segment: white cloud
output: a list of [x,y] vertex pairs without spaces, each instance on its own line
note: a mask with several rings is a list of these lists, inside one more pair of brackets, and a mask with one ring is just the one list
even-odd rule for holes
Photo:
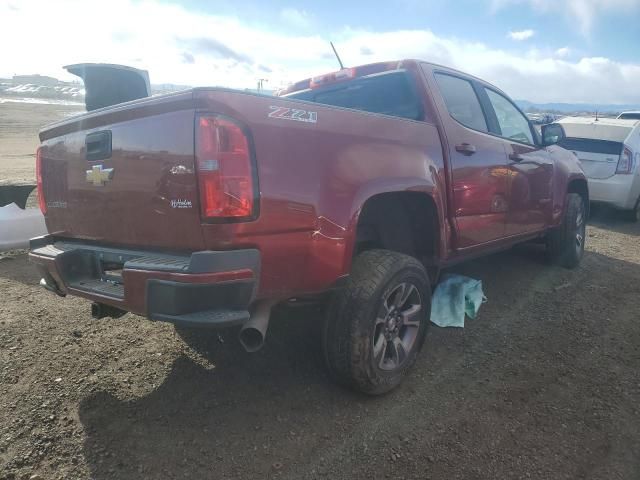
[[562,48],[558,48],[555,52],[555,56],[560,58],[564,58],[570,55],[571,53],[571,49],[568,47],[560,47]]
[[284,21],[292,26],[300,28],[306,28],[310,26],[311,22],[309,14],[305,11],[292,8],[285,8],[280,11],[280,18]]
[[[197,14],[180,7],[156,0],[112,0],[98,23],[86,0],[61,0],[56,2],[16,1],[12,4],[0,3],[2,59],[0,63],[0,76],[28,73],[41,73],[69,79],[60,66],[72,63],[89,62],[121,63],[149,70],[152,82],[198,85],[221,85],[242,88],[255,86],[258,78],[267,78],[269,88],[277,88],[290,82],[335,70],[337,65],[327,39],[311,33],[291,33],[275,26],[273,30],[249,24],[230,16]],[[333,38],[344,63],[350,66],[378,61],[406,58],[418,58],[455,67],[490,81],[514,97],[539,102],[554,101],[608,103],[640,103],[640,91],[636,86],[640,75],[640,64],[622,63],[603,58],[583,58],[571,61],[555,53],[532,49],[523,55],[492,48],[482,43],[440,37],[427,30],[401,30],[381,32],[343,28],[326,33]]]
[[523,41],[529,39],[535,35],[535,31],[531,29],[525,29],[527,30],[517,31],[510,31],[507,36],[513,40],[519,41]]
[[535,10],[544,13],[556,14],[559,12],[565,16],[569,24],[576,25],[581,33],[585,35],[589,35],[597,18],[604,13],[629,12],[640,9],[640,0],[526,0],[491,0],[491,8],[494,12],[510,5],[519,4],[528,4]]

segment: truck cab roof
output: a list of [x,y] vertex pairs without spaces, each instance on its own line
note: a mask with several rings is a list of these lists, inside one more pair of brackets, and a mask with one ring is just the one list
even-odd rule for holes
[[286,96],[306,90],[318,88],[335,83],[340,83],[359,78],[372,75],[391,72],[410,68],[409,65],[413,66],[423,64],[429,65],[435,69],[442,70],[468,78],[471,78],[503,94],[505,93],[496,86],[480,78],[453,68],[427,61],[413,58],[408,58],[399,60],[391,61],[379,62],[350,67],[297,81],[293,83],[286,88],[277,92],[276,96]]

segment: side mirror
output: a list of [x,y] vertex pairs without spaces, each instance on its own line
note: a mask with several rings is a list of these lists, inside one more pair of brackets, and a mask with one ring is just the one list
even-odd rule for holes
[[545,125],[541,126],[542,140],[542,144],[545,146],[556,144],[563,140],[566,136],[564,129],[562,125],[557,123],[553,123]]

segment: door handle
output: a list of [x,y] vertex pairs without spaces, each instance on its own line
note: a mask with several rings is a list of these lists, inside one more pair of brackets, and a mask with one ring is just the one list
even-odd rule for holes
[[85,156],[88,161],[93,161],[107,159],[112,156],[112,132],[108,130],[90,133],[85,137]]
[[472,155],[476,153],[476,148],[474,145],[467,143],[463,143],[455,146],[456,151],[463,154],[464,155],[468,156]]
[[512,153],[507,157],[511,160],[515,162],[520,162],[524,160],[524,158],[521,154],[517,153]]

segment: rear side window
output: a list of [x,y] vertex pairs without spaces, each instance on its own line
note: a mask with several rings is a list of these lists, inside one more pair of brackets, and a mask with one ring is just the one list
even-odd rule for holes
[[485,118],[477,96],[470,82],[461,78],[445,74],[436,73],[435,77],[448,110],[451,116],[460,123],[472,129],[487,132],[488,130]]
[[363,77],[343,83],[312,90],[307,90],[286,96],[286,98],[294,98],[329,105],[388,115],[415,120],[422,119],[422,109],[412,81],[405,72],[395,72],[369,77]]
[[566,137],[557,144],[568,150],[593,153],[601,154],[614,155],[618,156],[622,153],[623,145],[621,142],[610,141],[606,140]]

